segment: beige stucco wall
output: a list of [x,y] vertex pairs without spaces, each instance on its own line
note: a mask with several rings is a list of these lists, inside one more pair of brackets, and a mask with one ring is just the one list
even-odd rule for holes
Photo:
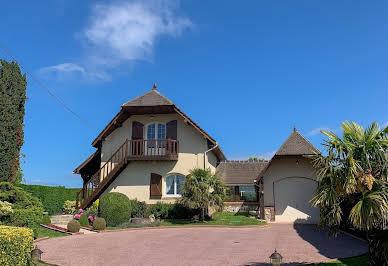
[[[157,115],[153,118],[149,115],[140,115],[132,116],[123,123],[122,127],[118,128],[108,137],[102,142],[102,163],[105,163],[126,139],[131,139],[132,133],[132,121],[142,122],[145,126],[150,123],[166,123],[172,120],[178,120],[177,133],[177,139],[179,142],[179,152],[177,161],[132,161],[127,166],[108,188],[105,192],[120,192],[125,194],[131,199],[137,199],[151,204],[161,200],[150,199],[150,176],[152,172],[163,176],[162,187],[163,194],[162,201],[173,202],[177,198],[170,198],[165,196],[165,177],[175,173],[185,175],[189,174],[189,170],[196,168],[203,168],[204,162],[204,152],[208,150],[207,141],[197,130],[190,125],[185,123],[183,119],[177,114],[164,114]],[[206,168],[210,168],[215,173],[217,159],[213,152],[208,152],[206,158]],[[146,126],[143,132],[146,133]]]
[[305,222],[316,223],[319,218],[319,209],[312,207],[310,201],[315,193],[317,185],[316,179],[316,175],[310,160],[299,157],[301,158],[278,159],[274,160],[264,175],[264,206],[275,206],[275,221],[280,222]]

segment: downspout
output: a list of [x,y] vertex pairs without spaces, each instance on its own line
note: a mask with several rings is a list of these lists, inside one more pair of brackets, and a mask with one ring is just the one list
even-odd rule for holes
[[206,151],[205,150],[204,157],[204,170],[206,170],[206,154],[219,146],[217,142],[215,146],[211,148]]

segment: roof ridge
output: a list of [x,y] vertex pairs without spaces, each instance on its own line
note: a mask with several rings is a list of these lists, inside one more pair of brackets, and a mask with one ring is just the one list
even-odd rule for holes
[[124,107],[131,103],[144,97],[147,95],[154,93],[155,93],[159,96],[165,100],[171,105],[175,105],[172,101],[165,96],[160,93],[156,88],[154,88],[150,90],[143,94],[128,101],[122,104],[121,107]]
[[[291,141],[293,137],[297,136],[302,138],[303,141],[307,143],[308,147],[305,148],[310,149],[311,149],[316,153],[320,153],[320,151],[305,137],[294,127],[293,131],[292,132],[288,137],[282,144],[279,148],[274,155],[279,155],[279,153],[284,153],[284,151],[283,150],[287,148],[286,146],[290,144],[289,142]],[[294,155],[296,155],[295,153]]]

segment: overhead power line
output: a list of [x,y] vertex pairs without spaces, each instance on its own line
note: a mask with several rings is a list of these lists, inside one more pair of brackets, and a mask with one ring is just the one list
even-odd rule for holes
[[24,68],[22,64],[16,60],[16,58],[5,48],[1,45],[0,44],[0,49],[6,54],[14,61],[17,62],[17,63],[24,72],[29,75],[31,79],[32,79],[42,88],[58,103],[68,111],[76,117],[86,126],[91,129],[95,129],[95,127],[70,108],[66,103],[57,96],[46,86],[39,80],[32,75],[26,68]]

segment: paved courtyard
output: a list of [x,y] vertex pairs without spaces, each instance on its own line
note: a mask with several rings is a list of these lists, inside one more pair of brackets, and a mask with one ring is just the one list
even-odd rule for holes
[[110,232],[88,235],[80,235],[44,240],[38,243],[39,248],[43,250],[42,259],[47,262],[60,265],[268,265],[269,261],[268,256],[276,249],[282,254],[287,265],[295,265],[305,262],[319,262],[337,258],[354,256],[367,252],[366,243],[341,233],[337,238],[328,238],[326,230],[319,230],[316,226],[308,225],[272,224],[265,227],[245,228],[213,228],[205,227],[144,229]]

